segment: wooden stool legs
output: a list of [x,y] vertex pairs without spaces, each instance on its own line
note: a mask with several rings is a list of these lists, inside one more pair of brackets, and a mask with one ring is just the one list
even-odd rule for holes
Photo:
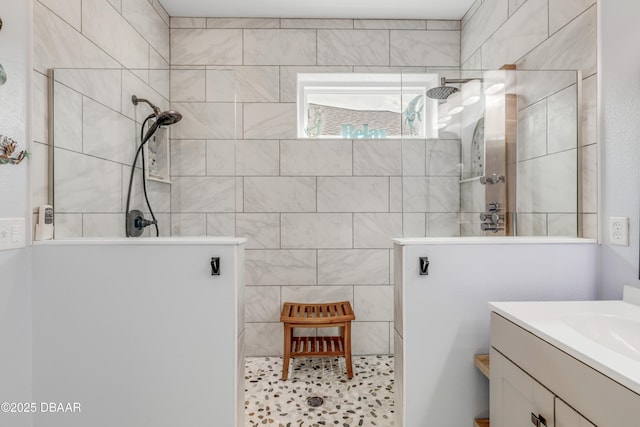
[[349,379],[353,378],[352,360],[351,347],[351,322],[346,322],[344,327],[342,329],[344,346],[345,358],[345,362],[347,370],[347,375]]
[[288,375],[289,366],[291,355],[291,349],[293,334],[293,328],[290,324],[284,323],[284,344],[283,361],[282,380],[286,380]]

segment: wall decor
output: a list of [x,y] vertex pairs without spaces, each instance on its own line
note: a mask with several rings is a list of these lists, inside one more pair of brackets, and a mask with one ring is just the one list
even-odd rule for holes
[[0,165],[10,164],[15,165],[19,164],[26,158],[30,158],[30,153],[24,149],[16,154],[16,148],[18,144],[15,140],[7,136],[0,135]]
[[4,85],[6,83],[7,79],[7,75],[1,63],[0,66],[0,86]]

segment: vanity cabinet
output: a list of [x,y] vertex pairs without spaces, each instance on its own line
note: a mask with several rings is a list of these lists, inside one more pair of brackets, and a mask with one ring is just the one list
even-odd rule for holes
[[519,325],[494,312],[491,315],[490,383],[490,414],[492,427],[522,427],[536,425],[535,417],[546,422],[539,426],[554,427],[638,427],[637,410],[640,405],[640,395],[619,383],[578,358],[571,355]]

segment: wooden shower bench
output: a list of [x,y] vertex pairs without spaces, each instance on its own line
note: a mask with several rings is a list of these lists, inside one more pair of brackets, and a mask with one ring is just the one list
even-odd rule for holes
[[[284,355],[282,379],[286,380],[288,376],[290,357],[307,357],[344,356],[348,378],[353,378],[351,346],[351,323],[355,318],[351,305],[348,301],[334,303],[312,304],[285,302],[282,309],[280,321],[284,323]],[[294,328],[330,328],[333,327],[340,327],[340,336],[294,337],[293,332]]]

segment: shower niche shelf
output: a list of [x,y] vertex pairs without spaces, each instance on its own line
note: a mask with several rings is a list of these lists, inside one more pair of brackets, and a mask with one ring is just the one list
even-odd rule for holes
[[170,175],[170,150],[168,129],[163,127],[159,127],[155,134],[151,138],[144,148],[146,160],[145,169],[145,177],[149,180],[171,184]]

